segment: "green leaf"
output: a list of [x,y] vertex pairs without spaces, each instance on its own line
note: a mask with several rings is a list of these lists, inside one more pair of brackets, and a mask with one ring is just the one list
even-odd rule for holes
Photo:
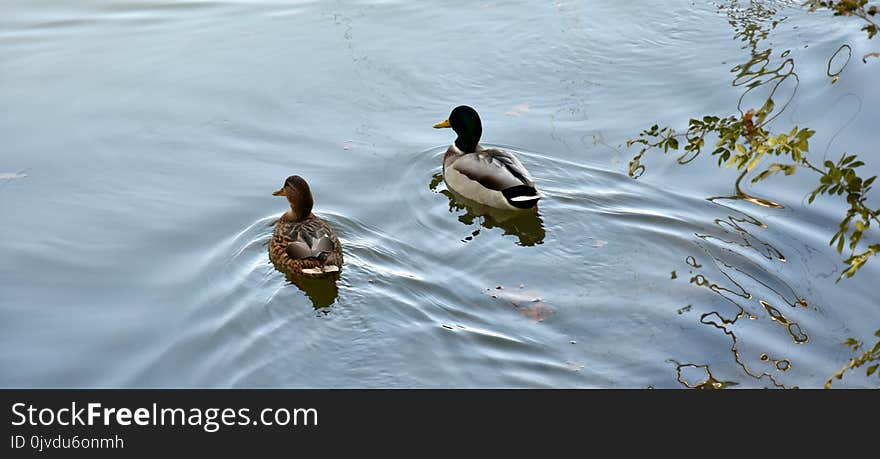
[[756,176],[751,180],[752,183],[756,183],[768,177],[768,176],[773,173],[769,169],[763,171]]

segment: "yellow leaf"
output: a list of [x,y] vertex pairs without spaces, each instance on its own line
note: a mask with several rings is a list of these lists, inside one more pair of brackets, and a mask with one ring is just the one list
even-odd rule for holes
[[725,163],[725,167],[729,167],[731,166],[738,160],[739,156],[735,155],[734,155]]
[[749,162],[746,168],[747,172],[752,170],[759,161],[763,155],[761,153],[757,154],[756,154],[754,158]]

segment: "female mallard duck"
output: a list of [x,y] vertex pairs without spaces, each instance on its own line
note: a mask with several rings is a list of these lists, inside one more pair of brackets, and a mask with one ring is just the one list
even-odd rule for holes
[[343,260],[341,245],[334,232],[327,222],[312,214],[313,198],[307,182],[299,176],[292,176],[287,178],[282,188],[274,192],[273,196],[285,196],[292,207],[278,221],[269,245],[270,260],[280,269],[291,274],[301,274],[316,276],[340,272]]
[[477,112],[469,106],[457,106],[451,113],[448,119],[435,125],[434,128],[452,128],[458,136],[454,143],[449,147],[444,157],[443,168],[444,178],[449,188],[469,199],[496,208],[513,210],[534,208],[542,196],[537,190],[531,176],[519,160],[511,153],[496,149],[483,149],[478,143],[482,133],[481,121]]

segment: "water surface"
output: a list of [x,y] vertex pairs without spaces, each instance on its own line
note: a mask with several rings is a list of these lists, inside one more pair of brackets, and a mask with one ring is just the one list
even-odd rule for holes
[[[815,129],[813,156],[835,158],[842,152],[866,154],[867,172],[877,174],[872,131],[878,113],[877,63],[862,64],[860,56],[874,50],[855,22],[803,11],[795,2],[583,1],[440,2],[364,1],[229,1],[85,0],[74,2],[7,0],[0,24],[0,340],[0,387],[67,387],[818,387],[850,357],[845,337],[868,338],[878,326],[876,286],[880,262],[869,263],[852,279],[835,284],[843,259],[827,244],[845,207],[831,198],[806,206],[805,196],[818,179],[807,173],[773,179],[747,192],[781,204],[778,209],[730,197],[737,173],[719,168],[708,155],[683,166],[656,153],[639,180],[628,178],[626,140],[655,122],[683,127],[691,116],[734,113],[760,103],[772,88],[781,111],[773,126],[785,131],[795,124]],[[516,151],[546,196],[534,217],[482,215],[451,195],[437,176],[451,131],[430,129],[460,103],[475,106],[483,117],[484,143]],[[338,229],[347,260],[336,291],[303,292],[268,263],[267,242],[286,203],[270,194],[292,173],[307,178],[315,195],[317,213]],[[829,60],[842,44],[850,44],[853,56],[843,68],[835,84],[826,73]],[[870,382],[853,373],[834,387],[863,387]]]

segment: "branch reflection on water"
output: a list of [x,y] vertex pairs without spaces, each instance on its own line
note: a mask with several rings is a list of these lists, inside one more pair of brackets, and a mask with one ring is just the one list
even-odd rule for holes
[[[690,274],[689,283],[707,289],[725,301],[718,303],[714,302],[700,314],[699,323],[716,328],[730,338],[730,351],[737,366],[751,379],[768,381],[773,387],[788,388],[778,378],[793,367],[792,358],[777,355],[767,350],[743,349],[743,339],[783,329],[792,343],[802,345],[809,342],[809,336],[791,316],[808,309],[808,302],[783,279],[760,263],[786,263],[787,259],[781,251],[755,234],[767,230],[767,224],[741,211],[721,205],[735,214],[713,220],[717,231],[695,232],[700,255],[688,255],[685,259]],[[785,111],[796,95],[799,83],[791,50],[780,52],[775,64],[773,49],[761,45],[785,18],[778,15],[787,3],[749,1],[745,7],[736,0],[719,4],[719,12],[726,14],[735,32],[734,39],[742,41],[749,54],[749,60],[733,67],[733,88],[745,87],[737,102],[740,120],[730,119],[735,124],[718,124],[722,129],[732,125],[741,130],[718,131],[719,145],[712,155],[719,155],[719,166],[731,156],[724,136],[745,135],[749,142],[756,143],[755,134]],[[684,387],[702,389],[722,389],[738,383],[716,379],[706,363],[684,363],[668,360],[676,365],[676,378]],[[718,121],[707,116],[702,122],[693,120],[687,133],[688,143],[678,161],[681,165],[689,163],[699,156],[705,136]],[[741,182],[758,162],[759,153],[741,172],[734,184],[734,195],[706,198],[714,202],[729,200],[750,203],[764,208],[779,209],[783,206],[771,200],[750,195],[742,189]],[[656,144],[634,141],[649,146],[636,156],[630,166],[631,175],[637,178],[646,170],[640,161],[647,149],[659,147],[677,150],[679,134],[667,128],[660,130],[655,127],[642,134],[663,139]],[[788,174],[795,172],[795,166],[778,165],[763,176],[780,170]],[[774,304],[788,304],[792,313],[780,311]],[[758,326],[766,330],[744,333],[745,329]],[[761,255],[754,261],[749,253]],[[783,87],[787,91],[783,97],[779,93]],[[758,112],[749,108],[764,106]],[[836,79],[839,71],[832,75],[829,69],[829,75]],[[785,102],[776,105],[774,98]],[[728,165],[738,158],[734,155]]]

